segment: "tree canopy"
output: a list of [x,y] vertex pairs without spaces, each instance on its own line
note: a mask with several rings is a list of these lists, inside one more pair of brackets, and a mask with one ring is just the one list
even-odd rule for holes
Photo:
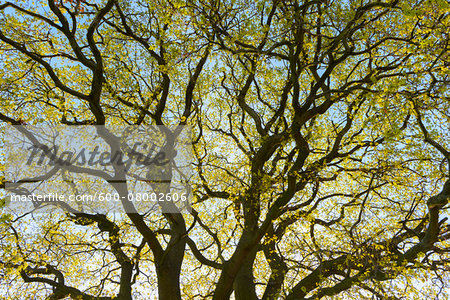
[[450,190],[450,91],[450,6],[446,0],[328,0],[324,1],[170,0],[66,0],[28,1],[0,2],[0,119],[3,124],[128,125],[189,125],[192,129],[193,152],[192,209],[190,213],[139,214],[89,214],[80,211],[30,215],[6,214],[0,219],[0,293],[7,299],[218,299],[425,299],[450,297],[448,281],[450,226],[447,219]]

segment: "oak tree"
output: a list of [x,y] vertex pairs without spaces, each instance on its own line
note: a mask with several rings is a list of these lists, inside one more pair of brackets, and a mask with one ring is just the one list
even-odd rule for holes
[[449,297],[448,277],[450,227],[447,220],[450,193],[449,96],[450,5],[444,0],[343,0],[309,1],[287,0],[258,1],[236,0],[101,0],[30,0],[0,3],[0,104],[0,121],[10,125],[58,123],[68,125],[191,125],[195,172],[191,182],[194,195],[191,213],[140,214],[92,214],[80,212],[5,216],[0,223],[0,293],[7,299],[67,299],[255,299],[425,299]]

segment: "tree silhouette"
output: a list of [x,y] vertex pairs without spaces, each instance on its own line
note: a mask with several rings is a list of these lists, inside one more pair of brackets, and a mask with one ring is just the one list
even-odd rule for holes
[[51,299],[230,299],[317,299],[324,298],[365,299],[421,299],[448,296],[449,226],[445,216],[449,197],[449,50],[450,6],[443,0],[418,1],[242,1],[163,1],[78,1],[9,1],[0,4],[1,75],[0,86],[0,118],[4,124],[118,125],[192,126],[193,174],[190,183],[194,194],[191,213],[157,213],[94,214],[77,211],[56,214],[8,215],[1,223],[0,240],[1,289],[8,299],[28,299],[34,294]]

